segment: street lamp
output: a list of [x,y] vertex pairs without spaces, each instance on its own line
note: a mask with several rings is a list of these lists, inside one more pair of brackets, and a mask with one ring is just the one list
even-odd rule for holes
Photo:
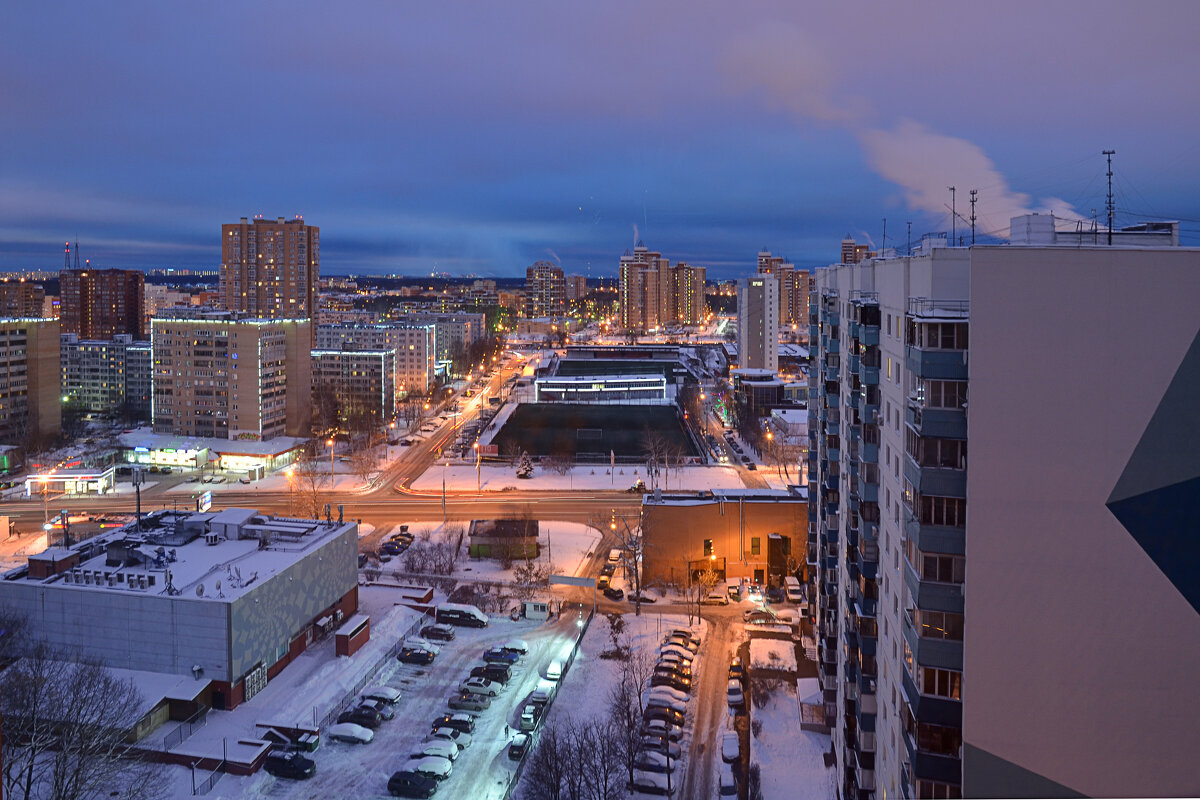
[[476,456],[477,480],[477,493],[481,491],[481,459],[482,455],[479,447],[479,443],[475,442],[473,446]]
[[331,489],[334,487],[334,447],[335,443],[332,437],[326,442],[330,449],[330,461],[331,465],[330,480]]

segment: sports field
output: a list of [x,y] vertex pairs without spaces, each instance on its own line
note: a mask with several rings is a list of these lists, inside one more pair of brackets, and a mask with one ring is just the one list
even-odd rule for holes
[[574,404],[541,403],[537,404],[523,404],[514,411],[492,441],[502,453],[511,452],[511,442],[533,456],[568,455],[580,461],[608,461],[610,450],[620,462],[644,460],[648,436],[652,431],[680,447],[685,455],[692,456],[697,454],[678,417],[675,406]]

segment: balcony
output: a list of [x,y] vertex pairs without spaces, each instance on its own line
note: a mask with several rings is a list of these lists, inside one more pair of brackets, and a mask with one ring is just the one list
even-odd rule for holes
[[863,324],[860,328],[858,337],[861,344],[865,346],[878,346],[880,331],[879,326]]
[[962,724],[962,706],[961,702],[944,698],[920,695],[906,668],[902,670],[902,687],[906,701],[913,716],[918,722],[926,724],[960,728]]
[[932,350],[910,345],[906,347],[906,367],[910,373],[924,379],[959,380],[967,380],[968,375],[966,350]]
[[954,784],[960,784],[962,779],[962,767],[961,758],[917,750],[915,743],[906,732],[902,737],[909,755],[913,776],[918,779]]
[[921,494],[943,497],[966,498],[967,473],[965,469],[949,469],[917,465],[911,454],[906,454],[904,461],[904,476],[912,485],[915,491]]
[[943,611],[962,614],[964,610],[962,587],[958,584],[940,583],[921,580],[911,565],[904,559],[904,577],[912,599],[916,607],[924,610]]
[[879,373],[880,371],[878,367],[869,367],[860,365],[859,376],[862,384],[869,386],[878,386],[879,382]]
[[915,517],[910,517],[905,524],[906,535],[920,549],[929,552],[936,552],[954,555],[965,555],[965,529],[957,527],[923,524]]
[[966,412],[962,409],[940,408],[929,408],[920,406],[914,401],[910,400],[906,408],[906,421],[920,436],[954,439],[967,439],[967,423]]
[[918,664],[924,667],[930,667],[961,671],[963,667],[963,643],[957,640],[920,637],[910,621],[908,614],[904,614],[902,624],[903,635]]
[[826,354],[836,354],[840,353],[840,343],[838,339],[834,338],[829,338],[827,347],[825,349]]

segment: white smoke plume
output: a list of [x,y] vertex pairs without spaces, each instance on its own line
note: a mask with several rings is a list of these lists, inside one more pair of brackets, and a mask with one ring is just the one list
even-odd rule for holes
[[633,234],[633,240],[635,248],[640,238],[638,226],[634,223],[632,224]]
[[553,258],[557,266],[561,268],[562,267],[562,263],[559,257],[554,250],[550,248],[546,248],[544,252],[545,252]]

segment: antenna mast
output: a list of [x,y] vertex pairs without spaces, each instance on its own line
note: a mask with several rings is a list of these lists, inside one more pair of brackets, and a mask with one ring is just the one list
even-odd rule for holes
[[80,268],[80,264],[79,249],[78,240],[77,238],[75,243],[74,262],[74,268],[79,271]]
[[973,189],[970,192],[970,196],[971,214],[970,218],[971,228],[971,239],[972,247],[975,243],[975,227],[976,219],[975,208],[979,190]]
[[66,242],[64,246],[64,270],[70,270],[71,266],[70,261],[70,243]]
[[1112,157],[1116,151],[1114,150],[1105,150],[1101,153],[1107,157],[1107,172],[1108,188],[1106,204],[1108,232],[1107,237],[1107,245],[1112,246],[1112,235],[1114,220],[1115,206],[1113,197],[1112,184],[1113,171],[1112,170]]
[[957,217],[956,210],[956,186],[948,186],[952,199],[952,234],[950,244],[952,247],[956,238],[956,221]]
[[912,222],[910,221],[906,221],[907,229],[907,252],[910,257],[912,253],[911,240],[911,228]]
[[883,224],[883,230],[882,243],[880,255],[882,256],[884,251],[886,250],[887,223],[886,217],[882,218]]

